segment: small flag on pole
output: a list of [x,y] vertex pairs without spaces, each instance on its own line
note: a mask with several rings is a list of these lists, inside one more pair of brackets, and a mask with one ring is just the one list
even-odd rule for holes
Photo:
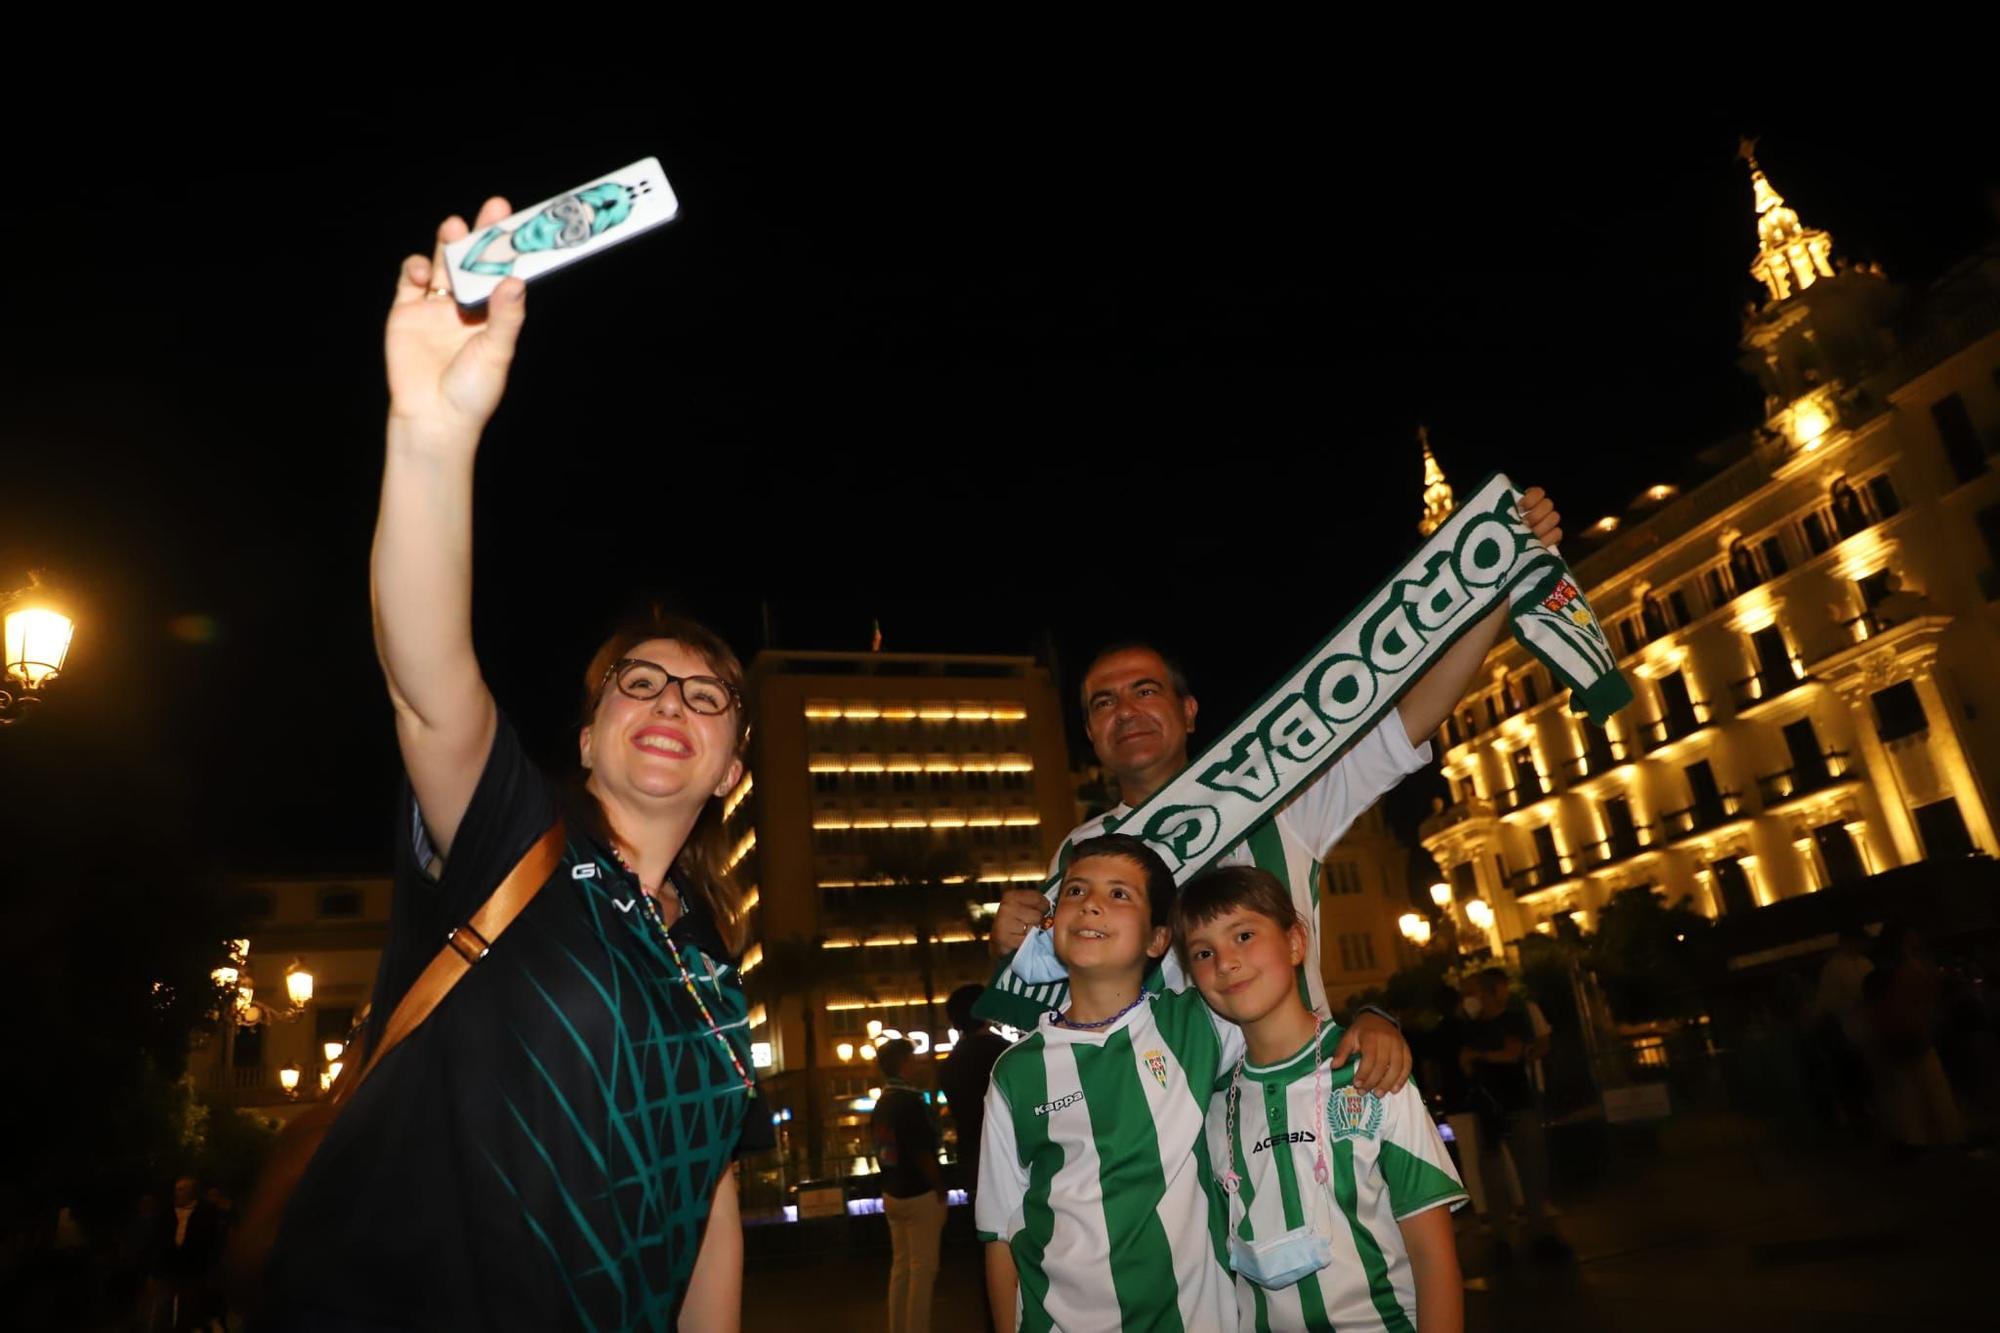
[[879,653],[882,648],[882,633],[878,617],[873,622],[873,628],[870,648],[870,652]]

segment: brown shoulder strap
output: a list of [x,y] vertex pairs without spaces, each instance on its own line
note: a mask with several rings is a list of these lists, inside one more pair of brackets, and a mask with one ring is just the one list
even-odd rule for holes
[[407,991],[391,1015],[380,1040],[351,1080],[343,1078],[332,1094],[336,1105],[345,1101],[386,1054],[426,1020],[445,995],[485,956],[492,944],[538,893],[560,862],[564,841],[563,825],[558,820],[537,841],[468,921],[449,932],[445,945]]

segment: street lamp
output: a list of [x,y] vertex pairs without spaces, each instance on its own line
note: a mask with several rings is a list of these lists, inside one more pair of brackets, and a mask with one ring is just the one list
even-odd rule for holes
[[1433,902],[1440,910],[1449,908],[1452,898],[1452,888],[1447,882],[1435,882],[1430,887],[1429,892]]
[[[0,639],[4,639],[4,667],[0,667],[0,725],[10,724],[26,716],[30,706],[42,703],[41,689],[61,672],[73,637],[74,622],[42,585],[39,571],[33,571],[28,586],[0,599]],[[20,694],[10,692],[9,685],[19,686]]]
[[1431,923],[1420,914],[1412,912],[1403,914],[1398,919],[1398,925],[1401,932],[1409,941],[1420,949],[1426,947],[1431,939],[1432,931]]
[[841,1061],[849,1061],[855,1056],[855,1048],[853,1044],[848,1042],[841,1042],[835,1047],[837,1056]]
[[1469,899],[1465,906],[1466,917],[1475,927],[1483,931],[1490,931],[1493,926],[1495,918],[1492,907],[1483,898]]
[[330,1064],[340,1060],[344,1051],[344,1042],[330,1040],[323,1043],[323,1053],[325,1061]]
[[301,1076],[301,1072],[296,1064],[289,1064],[279,1070],[279,1078],[282,1089],[288,1097],[296,1097]]
[[294,960],[287,970],[285,979],[288,996],[295,1008],[302,1007],[311,1001],[314,991],[314,979],[312,974],[303,968],[299,961]]

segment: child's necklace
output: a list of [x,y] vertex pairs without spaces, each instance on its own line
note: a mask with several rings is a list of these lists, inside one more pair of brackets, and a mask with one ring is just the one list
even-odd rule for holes
[[1055,1016],[1052,1021],[1057,1025],[1078,1030],[1093,1030],[1105,1028],[1113,1024],[1137,1007],[1146,1000],[1147,994],[1143,989],[1135,1000],[1116,1013],[1104,1019],[1096,1021],[1077,1021],[1070,1018],[1067,1010]]

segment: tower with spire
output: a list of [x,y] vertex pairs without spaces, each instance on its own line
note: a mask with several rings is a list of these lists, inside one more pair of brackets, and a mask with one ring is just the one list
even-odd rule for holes
[[1869,374],[1891,350],[1888,332],[1903,298],[1902,291],[1884,280],[1879,266],[1855,265],[1834,259],[1834,240],[1827,231],[1807,226],[1772,183],[1757,158],[1757,141],[1745,138],[1738,151],[1749,172],[1758,246],[1748,272],[1763,285],[1765,300],[1749,305],[1744,322],[1742,365],[1764,389],[1766,412],[1765,446],[1775,463],[1813,452],[1864,409],[1858,399]]
[[1418,524],[1420,534],[1427,537],[1434,533],[1449,517],[1454,507],[1453,492],[1431,450],[1426,426],[1420,425],[1418,432],[1424,467],[1423,514]]
[[1804,227],[1798,216],[1768,180],[1755,155],[1756,139],[1743,138],[1738,153],[1750,169],[1760,251],[1749,268],[1752,275],[1766,286],[1772,302],[1780,302],[1808,288],[1821,279],[1836,276],[1831,262],[1832,238],[1826,231]]

